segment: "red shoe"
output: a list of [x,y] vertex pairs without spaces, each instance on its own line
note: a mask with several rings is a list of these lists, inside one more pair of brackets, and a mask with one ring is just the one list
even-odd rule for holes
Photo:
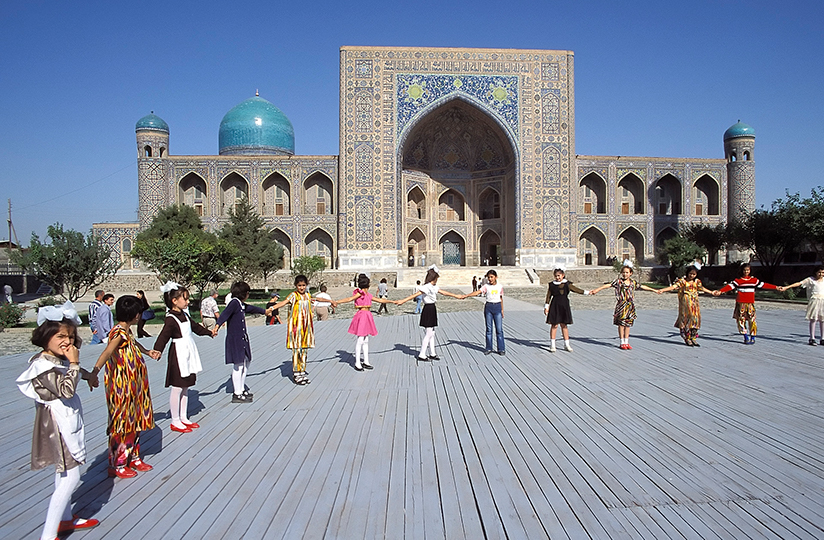
[[625,344],[620,344],[619,348],[623,350],[628,350],[630,348],[629,345]]
[[86,529],[96,527],[100,522],[96,519],[86,519],[77,517],[73,517],[73,519],[59,522],[58,534],[60,534],[77,530]]
[[172,431],[183,433],[189,433],[193,430],[187,426],[183,428],[178,428],[173,424],[169,426]]
[[200,427],[198,423],[194,422],[186,422],[182,421],[182,422],[186,427],[190,429],[190,430],[199,428]]
[[633,348],[628,344],[626,344],[626,350],[630,350]]
[[144,462],[140,459],[136,459],[131,461],[129,467],[135,471],[144,472],[150,471],[154,468],[152,466]]
[[114,478],[114,477],[123,478],[132,478],[137,476],[137,472],[129,468],[125,467],[118,468],[108,467],[108,476]]

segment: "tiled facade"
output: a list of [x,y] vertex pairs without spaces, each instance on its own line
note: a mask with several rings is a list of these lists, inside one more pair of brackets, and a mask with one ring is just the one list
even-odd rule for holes
[[[651,259],[658,245],[678,231],[680,225],[697,221],[712,224],[723,222],[740,208],[754,208],[753,130],[725,142],[725,159],[576,156],[575,151],[575,116],[572,51],[363,47],[343,47],[340,51],[340,156],[245,155],[169,156],[169,133],[154,128],[161,120],[153,116],[147,128],[137,125],[139,212],[139,227],[145,227],[160,208],[177,202],[196,206],[209,230],[220,229],[237,197],[246,194],[290,256],[321,254],[337,269],[394,268],[410,264],[469,265],[498,264],[543,268],[560,262],[569,266],[604,264],[609,256]],[[122,237],[134,236],[137,227],[125,228]]]

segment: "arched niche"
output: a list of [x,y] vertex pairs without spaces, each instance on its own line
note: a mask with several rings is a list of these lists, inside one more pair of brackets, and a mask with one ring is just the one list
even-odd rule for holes
[[698,178],[694,184],[695,211],[695,215],[700,216],[704,215],[715,216],[719,215],[719,186],[715,179],[706,174]]
[[619,214],[641,214],[645,213],[644,196],[644,184],[640,178],[632,173],[627,173],[618,183],[617,201],[619,205]]
[[460,266],[465,266],[465,241],[463,237],[454,231],[450,231],[442,236],[439,241],[439,245],[442,256],[442,265],[447,266],[455,265]]
[[678,215],[682,213],[682,186],[680,181],[674,176],[668,173],[657,181],[653,188],[654,213],[658,215]]
[[321,172],[315,172],[304,181],[304,197],[305,205],[304,214],[325,215],[334,214],[333,184],[332,180]]
[[291,266],[292,240],[283,230],[275,228],[270,233],[270,237],[283,248],[283,268],[290,268]]
[[495,231],[488,230],[483,233],[479,239],[479,260],[482,266],[495,266],[501,263],[501,239]]
[[307,256],[319,256],[325,259],[326,263],[326,268],[331,268],[332,263],[333,245],[333,240],[329,233],[322,229],[316,228],[305,237],[305,250]]
[[247,180],[242,176],[236,172],[232,172],[223,179],[220,184],[220,214],[225,217],[229,217],[231,212],[235,209],[242,199],[248,197],[249,187]]
[[643,234],[639,230],[634,227],[628,227],[618,235],[618,257],[622,260],[626,259],[640,263],[644,261],[644,248],[645,242]]
[[261,186],[262,192],[262,210],[261,214],[265,216],[273,216],[290,215],[292,214],[290,202],[290,186],[288,181],[280,173],[274,172],[265,178]]
[[678,231],[671,227],[667,227],[662,230],[656,235],[655,244],[657,250],[663,249],[664,243],[678,235]]
[[583,214],[602,214],[606,213],[606,182],[600,175],[595,172],[591,172],[582,178],[580,182],[581,198],[582,203],[580,207]]
[[424,253],[426,249],[426,238],[422,231],[417,227],[410,232],[407,238],[407,266],[412,267],[416,265],[416,263]]
[[411,219],[419,219],[421,220],[426,219],[426,198],[424,193],[417,185],[408,191],[407,200],[407,217]]
[[478,208],[479,216],[480,220],[497,219],[501,218],[501,197],[498,191],[492,188],[488,187],[479,194],[479,199]]
[[465,208],[464,197],[457,191],[453,189],[448,189],[439,197],[438,218],[439,221],[465,221]]
[[199,216],[203,217],[206,213],[207,203],[207,186],[205,180],[195,172],[191,172],[182,177],[178,184],[179,190],[179,202],[194,208]]
[[579,242],[579,252],[581,255],[581,264],[588,266],[602,265],[606,265],[606,239],[604,234],[598,229],[594,227],[589,227],[580,235]]

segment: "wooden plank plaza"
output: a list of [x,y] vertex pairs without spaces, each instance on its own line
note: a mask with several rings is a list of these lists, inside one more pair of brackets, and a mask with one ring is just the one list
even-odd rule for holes
[[[632,351],[620,351],[609,311],[574,311],[573,352],[549,353],[548,327],[535,305],[521,310],[518,300],[509,304],[505,319],[507,356],[483,355],[483,323],[478,312],[440,313],[437,335],[439,362],[415,362],[421,336],[416,315],[376,317],[379,334],[369,342],[373,372],[355,372],[352,366],[354,338],[346,333],[349,321],[341,319],[316,324],[317,347],[310,353],[310,386],[292,385],[283,326],[250,328],[254,358],[248,383],[256,395],[252,404],[230,404],[230,370],[223,361],[223,338],[197,340],[205,368],[190,396],[191,418],[203,426],[188,435],[169,431],[168,392],[163,386],[166,361],[148,361],[157,426],[142,437],[143,455],[156,469],[130,480],[109,479],[106,473],[106,410],[103,390],[82,389],[89,457],[73,500],[76,514],[101,519],[100,527],[70,536],[87,540],[109,538],[466,539],[667,539],[823,538],[823,348],[808,346],[803,311],[759,311],[760,335],[755,346],[741,345],[728,309],[704,309],[701,348],[684,347],[672,326],[675,310],[644,310],[631,333]],[[13,385],[30,354],[2,358],[2,469],[0,473],[0,538],[38,538],[52,489],[54,470],[29,471],[33,405]],[[90,345],[81,351],[82,364],[89,365],[101,350]]]

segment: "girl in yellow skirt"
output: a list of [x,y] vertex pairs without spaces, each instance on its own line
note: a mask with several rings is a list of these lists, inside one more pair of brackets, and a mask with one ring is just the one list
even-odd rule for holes
[[286,347],[292,350],[293,370],[293,379],[296,385],[307,385],[310,381],[306,372],[307,348],[314,348],[314,333],[312,307],[312,298],[307,289],[308,281],[305,275],[297,275],[294,281],[295,290],[282,301],[272,306],[272,310],[279,309],[289,304],[292,306],[288,309]]
[[656,291],[660,294],[674,290],[678,291],[678,316],[674,326],[679,329],[682,338],[688,346],[700,347],[697,341],[699,329],[701,325],[701,317],[698,297],[700,291],[713,295],[713,290],[706,289],[697,277],[698,271],[701,267],[700,263],[695,263],[687,268],[685,277],[679,279],[670,286]]
[[590,295],[594,295],[599,291],[611,287],[615,289],[617,303],[614,313],[613,324],[617,326],[620,340],[620,349],[625,350],[633,349],[629,343],[629,332],[634,323],[636,316],[634,297],[635,290],[641,289],[656,293],[656,290],[640,283],[632,278],[633,270],[633,265],[631,261],[625,259],[620,275],[611,283],[603,285],[591,291]]

